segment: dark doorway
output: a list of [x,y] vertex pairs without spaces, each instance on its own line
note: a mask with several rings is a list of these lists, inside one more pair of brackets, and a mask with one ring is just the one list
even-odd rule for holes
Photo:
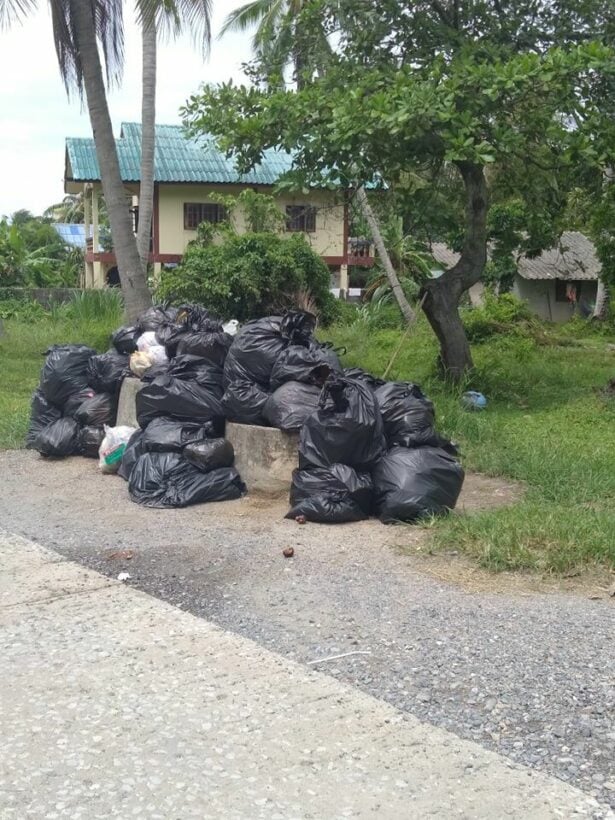
[[120,281],[119,272],[117,266],[113,266],[107,271],[106,276],[106,282],[109,287],[120,287]]

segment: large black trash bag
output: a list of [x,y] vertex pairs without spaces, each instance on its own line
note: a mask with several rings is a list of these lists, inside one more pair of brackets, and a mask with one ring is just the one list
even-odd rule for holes
[[299,446],[299,466],[303,468],[310,466],[327,467],[337,463],[345,464],[363,472],[372,468],[385,450],[382,420],[378,406],[371,389],[361,382],[333,376],[327,381],[321,395],[319,409],[309,416],[301,430]]
[[169,375],[169,361],[157,363],[151,366],[141,375],[140,380],[147,383],[151,382],[160,376],[164,376]]
[[336,355],[333,351],[313,345],[309,347],[298,345],[291,345],[280,353],[273,367],[270,377],[270,389],[274,391],[283,384],[290,381],[301,382],[322,386],[333,371],[340,371],[339,360],[335,368],[331,354]]
[[300,429],[311,414],[318,409],[321,390],[318,386],[290,381],[280,386],[267,400],[262,411],[263,418],[272,426],[288,432]]
[[107,393],[99,393],[91,397],[84,400],[79,407],[72,415],[80,425],[85,426],[103,427],[105,425],[114,426],[117,407],[116,398]]
[[409,382],[389,382],[377,389],[375,393],[382,415],[388,446],[398,444],[408,447],[424,444],[436,445],[434,428],[435,414],[433,403],[424,395],[419,386]]
[[228,384],[222,398],[222,406],[227,419],[231,421],[245,424],[260,425],[266,424],[262,413],[270,395],[257,384],[243,379]]
[[47,358],[42,369],[40,387],[47,400],[59,407],[63,407],[64,403],[73,395],[88,388],[88,379],[87,375],[89,360],[97,351],[84,345],[76,345],[68,344],[52,346],[47,352]]
[[209,472],[216,469],[232,466],[234,461],[234,450],[232,445],[228,440],[221,438],[209,439],[187,445],[183,450],[183,454],[186,460],[203,472]]
[[92,458],[98,458],[99,454],[99,449],[105,436],[105,432],[103,427],[91,426],[85,426],[80,429],[78,436],[78,451],[82,456]]
[[151,421],[144,432],[142,440],[143,451],[158,452],[181,452],[186,445],[207,439],[208,429],[204,425],[197,422],[180,422],[174,419],[159,417]]
[[88,384],[97,391],[114,394],[118,394],[124,377],[130,374],[129,365],[129,356],[112,349],[105,353],[97,355],[91,357],[88,367]]
[[281,334],[281,328],[282,318],[278,316],[272,316],[254,320],[243,325],[235,337],[226,357],[224,368],[224,383],[226,388],[231,382],[255,382],[264,388],[268,387],[272,369],[279,355],[289,345],[289,340]]
[[173,377],[185,380],[194,380],[200,385],[210,390],[220,399],[223,393],[223,371],[221,367],[211,364],[201,357],[185,354],[176,356],[168,365],[168,374]]
[[112,333],[111,340],[113,345],[117,352],[125,355],[129,355],[137,350],[137,340],[142,333],[136,326],[122,326]]
[[411,522],[427,516],[445,513],[454,508],[462,488],[464,477],[464,471],[459,462],[450,454],[440,448],[428,447],[408,448],[396,445],[377,464],[372,473],[374,484],[376,510],[383,522],[405,521]]
[[363,382],[373,390],[375,390],[386,384],[386,381],[374,376],[361,368],[357,367],[351,367],[343,369],[343,377],[356,380]]
[[205,473],[176,453],[144,453],[138,460],[132,469],[129,481],[129,493],[132,501],[150,507],[181,507],[204,502],[230,500],[241,497],[245,492],[245,486],[235,468],[222,468]]
[[95,397],[96,393],[94,389],[89,386],[87,389],[79,391],[68,398],[64,405],[62,415],[73,417],[85,400]]
[[126,445],[117,474],[127,481],[129,480],[133,468],[144,451],[142,443],[143,437],[143,430],[137,429],[131,436]]
[[138,424],[144,429],[153,418],[164,416],[181,421],[194,422],[212,422],[214,429],[224,432],[224,412],[219,399],[207,388],[191,380],[185,380],[169,376],[161,376],[141,389],[136,396],[136,408]]
[[69,456],[78,452],[78,439],[80,428],[78,424],[74,419],[67,417],[63,417],[44,428],[38,435],[34,444],[34,448],[43,456],[58,458]]
[[36,439],[40,432],[48,426],[59,419],[62,415],[61,410],[50,403],[45,397],[41,390],[37,388],[32,395],[29,426],[26,438],[26,448],[31,449],[35,446]]
[[294,470],[290,494],[291,509],[286,517],[295,518],[301,515],[310,521],[326,523],[341,523],[345,521],[358,521],[369,517],[373,503],[373,483],[369,473],[359,473],[352,468],[342,464],[335,464],[328,468],[315,468]]
[[177,355],[185,354],[199,356],[211,364],[219,367],[223,367],[230,347],[233,342],[233,338],[223,330],[221,323],[214,320],[208,319],[203,322],[199,330],[191,330],[180,337],[177,346]]
[[140,315],[137,320],[136,326],[139,331],[139,335],[145,332],[154,332],[162,325],[175,322],[177,315],[177,308],[163,305],[158,305],[150,308]]
[[254,381],[264,388],[268,388],[272,370],[280,353],[291,344],[308,346],[313,340],[312,334],[315,328],[316,320],[313,314],[300,311],[289,311],[283,316],[271,316],[249,322],[242,327],[234,338],[225,362],[224,375],[225,386],[234,381]]

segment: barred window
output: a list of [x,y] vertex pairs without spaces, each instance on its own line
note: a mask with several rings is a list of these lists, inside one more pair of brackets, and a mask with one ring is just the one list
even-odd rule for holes
[[199,224],[203,222],[220,223],[226,219],[226,211],[224,207],[218,204],[210,203],[184,203],[184,230],[196,230]]
[[310,233],[316,231],[316,208],[308,205],[294,205],[286,207],[286,227],[287,231],[300,232],[306,232]]

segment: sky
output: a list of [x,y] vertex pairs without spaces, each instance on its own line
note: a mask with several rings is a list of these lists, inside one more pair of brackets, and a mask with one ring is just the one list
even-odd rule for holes
[[[58,71],[47,4],[42,0],[39,11],[20,24],[15,24],[10,31],[0,31],[0,216],[25,208],[39,215],[46,207],[63,199],[64,146],[66,137],[92,137],[89,119],[77,96],[68,99]],[[212,46],[209,58],[204,60],[188,35],[159,44],[158,57],[157,123],[179,124],[179,108],[202,82],[241,81],[243,77],[240,65],[250,57],[250,34],[232,34],[219,41],[216,36],[226,15],[245,0],[213,0]],[[121,121],[140,121],[140,83],[141,61],[140,34],[129,5],[126,9],[125,67],[121,88],[110,93],[108,98],[115,131],[118,136]]]

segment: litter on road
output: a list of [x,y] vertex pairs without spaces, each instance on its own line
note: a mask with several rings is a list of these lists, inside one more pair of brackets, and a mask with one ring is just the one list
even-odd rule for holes
[[[465,477],[454,446],[437,432],[434,406],[417,385],[407,382],[386,382],[358,368],[343,368],[337,351],[315,337],[316,316],[297,310],[253,320],[240,327],[234,319],[224,324],[201,305],[155,306],[144,312],[134,327],[121,327],[111,335],[112,348],[102,355],[83,345],[56,345],[48,350],[39,386],[33,395],[27,445],[49,459],[79,454],[98,458],[101,473],[116,473],[127,481],[130,500],[149,507],[174,507],[239,498],[247,489],[235,467],[233,446],[224,438],[225,422],[276,427],[285,432],[299,432],[298,467],[293,473],[288,517],[298,522],[343,523],[379,516],[383,522],[414,521],[454,509]],[[137,427],[115,426],[120,388],[124,377],[136,374],[144,384],[136,398]]]

